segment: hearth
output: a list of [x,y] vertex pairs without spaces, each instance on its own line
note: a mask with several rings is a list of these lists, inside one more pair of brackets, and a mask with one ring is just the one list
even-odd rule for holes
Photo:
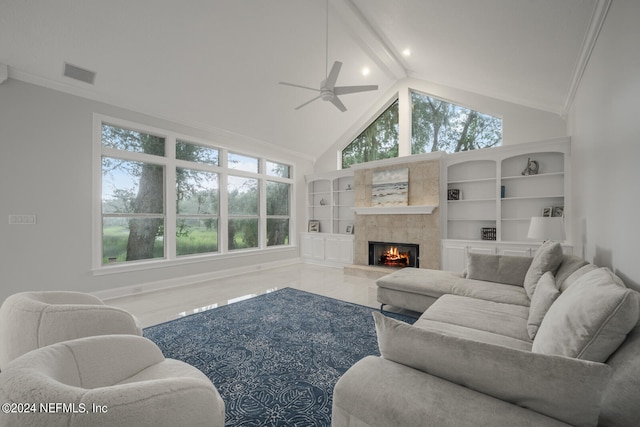
[[419,268],[419,245],[406,243],[382,242],[373,242],[369,241],[369,265],[378,266],[396,267],[397,268],[412,267]]

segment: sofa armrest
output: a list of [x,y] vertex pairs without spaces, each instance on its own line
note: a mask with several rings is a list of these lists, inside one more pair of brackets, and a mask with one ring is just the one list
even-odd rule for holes
[[115,307],[103,305],[75,304],[68,305],[51,305],[45,308],[40,317],[37,331],[38,337],[38,343],[40,347],[67,340],[83,337],[101,335],[122,334],[143,335],[133,315],[122,309]]
[[73,354],[80,380],[81,387],[86,388],[107,387],[121,382],[139,373],[144,370],[165,360],[161,350],[153,342],[146,338],[134,335],[100,335],[102,336],[87,337],[63,342],[55,345],[66,347]]
[[467,253],[466,278],[519,286],[524,286],[524,279],[531,264],[533,258],[517,256],[491,255],[487,254]]
[[425,372],[446,380],[535,411],[576,426],[593,426],[597,423],[603,393],[610,375],[610,366],[603,364],[559,356],[539,354],[445,335],[441,333],[408,325],[374,312],[380,352],[384,358]]
[[459,427],[466,426],[553,427],[570,427],[566,423],[533,411],[487,395],[457,384],[380,357],[368,356],[356,363],[338,380],[333,393],[332,416],[332,427],[366,427],[415,426]]

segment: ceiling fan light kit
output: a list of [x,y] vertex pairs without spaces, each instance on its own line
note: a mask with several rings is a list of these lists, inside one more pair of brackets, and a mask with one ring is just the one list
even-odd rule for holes
[[[340,61],[335,61],[332,66],[331,71],[327,73],[326,78],[320,84],[320,89],[310,87],[292,83],[284,82],[279,82],[279,84],[301,88],[319,92],[320,94],[295,108],[297,110],[320,98],[325,101],[329,101],[341,111],[344,112],[347,110],[345,106],[337,96],[360,92],[370,91],[379,89],[377,85],[340,86],[335,86],[342,64]],[[326,21],[327,25],[326,32],[326,63],[328,69],[328,0],[327,1],[327,17]]]

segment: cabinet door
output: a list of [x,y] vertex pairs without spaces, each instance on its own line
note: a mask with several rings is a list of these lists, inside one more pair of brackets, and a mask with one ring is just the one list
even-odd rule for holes
[[466,265],[466,246],[460,245],[445,245],[442,249],[442,264],[441,269],[447,271],[461,272],[465,269]]
[[301,235],[301,256],[302,258],[311,259],[313,258],[313,244],[312,237],[308,235]]
[[492,255],[496,254],[496,248],[494,247],[483,247],[471,246],[471,245],[467,247],[467,248],[468,253],[485,254]]
[[325,256],[325,241],[324,237],[320,237],[312,236],[311,240],[312,244],[312,259],[317,260],[324,260]]
[[499,255],[511,256],[530,257],[531,257],[534,251],[533,252],[531,248],[499,248],[498,251]]
[[325,243],[326,241],[325,252],[326,260],[333,262],[339,262],[340,254],[340,248],[339,250],[340,243],[340,239],[332,237],[327,237]]
[[349,238],[347,239],[340,239],[339,246],[339,262],[346,264],[353,264],[353,240]]

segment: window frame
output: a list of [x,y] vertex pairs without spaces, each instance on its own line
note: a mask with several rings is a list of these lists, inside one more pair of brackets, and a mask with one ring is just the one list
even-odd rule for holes
[[[381,104],[379,108],[372,109],[366,120],[359,126],[353,126],[353,133],[349,133],[350,137],[346,135],[341,138],[341,143],[334,153],[335,153],[336,170],[344,170],[342,159],[344,150],[351,144],[396,101],[398,102],[398,134],[399,138],[398,145],[398,156],[385,160],[398,159],[413,156],[418,156],[431,155],[431,153],[422,153],[412,154],[412,137],[413,133],[412,128],[412,93],[415,92],[464,108],[472,110],[482,114],[498,118],[502,121],[503,136],[500,145],[504,145],[504,124],[505,117],[497,112],[492,112],[470,106],[468,103],[457,101],[438,95],[431,93],[429,88],[418,88],[415,82],[404,85],[396,91],[390,94],[386,101]],[[349,167],[358,167],[364,163],[355,163]]]
[[[295,175],[296,163],[248,153],[244,150],[231,149],[215,142],[102,114],[94,113],[92,129],[92,178],[92,249],[91,253],[93,274],[108,274],[114,272],[130,271],[205,261],[243,254],[288,249],[296,247],[295,232]],[[164,257],[114,263],[103,263],[102,220],[102,156],[126,160],[141,161],[161,165],[164,169]],[[176,255],[176,238],[177,220],[180,216],[177,212],[177,178],[176,167],[218,173],[219,200],[218,213],[218,252],[212,252],[180,255]],[[258,246],[254,248],[228,250],[228,200],[227,187],[229,175],[257,179],[259,195],[258,206]],[[288,245],[266,246],[266,180],[284,182],[290,185],[289,204],[290,219],[289,224],[289,241]],[[165,155],[161,156],[120,150],[102,146],[102,123],[113,126],[161,137],[165,139]],[[177,140],[219,150],[218,165],[176,159],[176,144]],[[257,173],[227,168],[228,152],[258,159],[259,164]],[[267,176],[265,164],[266,160],[289,166],[290,178]]]

